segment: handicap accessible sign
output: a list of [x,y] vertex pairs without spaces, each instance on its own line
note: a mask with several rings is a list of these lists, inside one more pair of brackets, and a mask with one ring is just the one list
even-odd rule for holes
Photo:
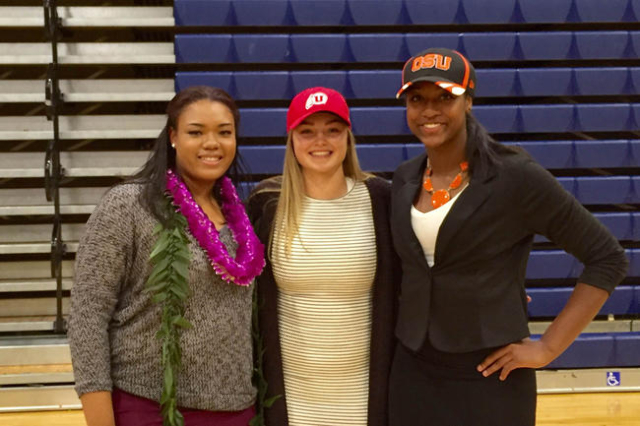
[[620,386],[621,383],[620,372],[612,371],[608,371],[607,374],[606,380],[608,388],[609,387],[613,387]]

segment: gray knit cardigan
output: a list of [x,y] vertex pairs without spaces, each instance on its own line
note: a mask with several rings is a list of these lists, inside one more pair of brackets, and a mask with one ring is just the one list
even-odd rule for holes
[[[151,302],[151,295],[143,289],[151,268],[149,256],[156,239],[151,233],[158,221],[140,204],[138,199],[142,186],[138,184],[124,184],[112,188],[103,198],[91,216],[77,253],[74,285],[71,294],[71,312],[68,334],[78,395],[96,391],[110,391],[115,387],[139,396],[159,401],[163,384],[160,341],[154,336],[160,326],[161,308]],[[185,316],[195,327],[181,331],[182,365],[177,386],[178,406],[215,411],[236,411],[245,409],[254,403],[256,392],[251,380],[253,367],[251,333],[252,286],[243,287],[223,282],[213,271],[205,253],[189,233],[192,259],[189,269],[189,283],[192,293],[186,304]],[[235,256],[236,243],[226,226],[221,232],[221,239]]]

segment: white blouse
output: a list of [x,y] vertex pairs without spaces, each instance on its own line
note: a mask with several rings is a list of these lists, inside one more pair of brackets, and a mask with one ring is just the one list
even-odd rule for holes
[[459,196],[464,190],[466,186],[446,203],[440,207],[425,213],[419,211],[416,207],[412,205],[411,210],[411,222],[413,230],[420,243],[429,266],[433,268],[435,261],[434,257],[435,253],[437,236],[441,225],[455,202]]

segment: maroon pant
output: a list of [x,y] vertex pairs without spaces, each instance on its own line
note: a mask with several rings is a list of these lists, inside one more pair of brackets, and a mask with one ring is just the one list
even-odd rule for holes
[[[162,417],[160,413],[160,407],[157,402],[131,394],[115,388],[112,394],[113,406],[116,426],[162,426]],[[242,411],[232,412],[214,412],[210,411],[179,408],[185,419],[185,426],[247,426],[250,420],[254,417],[255,413],[253,406]]]

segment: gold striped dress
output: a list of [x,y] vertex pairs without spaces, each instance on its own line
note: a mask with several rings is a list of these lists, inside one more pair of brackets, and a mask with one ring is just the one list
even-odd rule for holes
[[355,183],[347,179],[348,193],[341,198],[330,200],[305,199],[298,234],[294,240],[290,256],[284,255],[284,243],[277,232],[274,237],[272,262],[274,275],[278,288],[279,326],[287,407],[290,426],[353,426],[366,425],[368,393],[372,287],[376,266],[376,247],[370,196],[364,182]]

